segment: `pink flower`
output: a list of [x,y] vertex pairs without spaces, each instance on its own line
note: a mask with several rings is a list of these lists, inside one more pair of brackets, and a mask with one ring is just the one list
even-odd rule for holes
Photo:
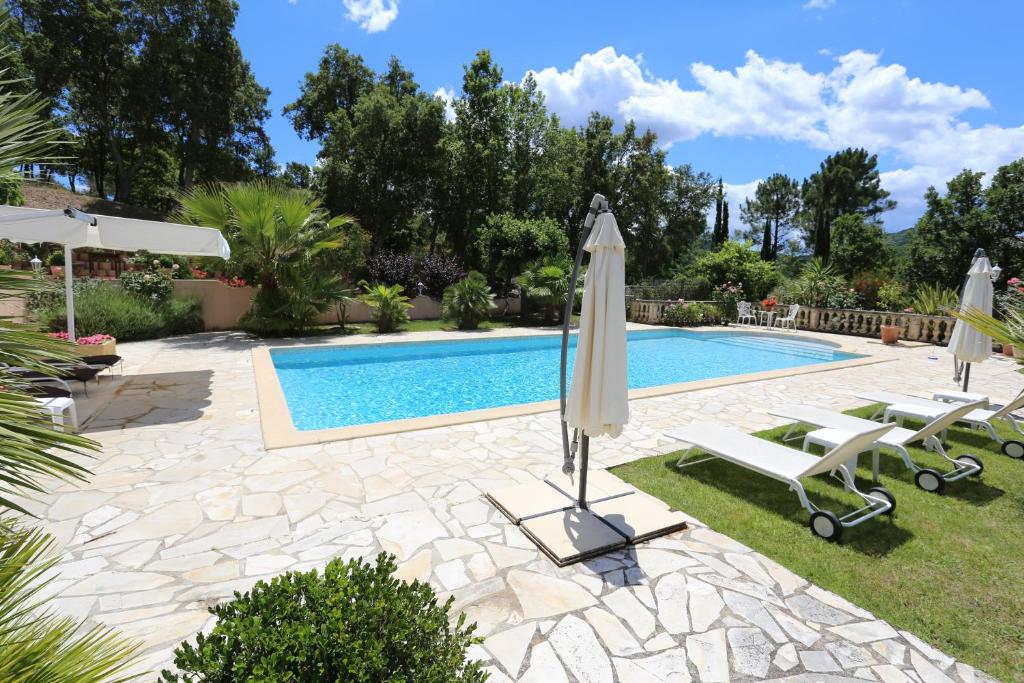
[[112,336],[104,334],[98,334],[90,336],[78,338],[77,343],[81,345],[99,345],[114,338]]
[[1008,280],[1007,284],[1012,286],[1015,285],[1019,284],[1022,282],[1020,278],[1015,277]]
[[913,313],[914,311],[914,309],[912,307],[908,307],[903,309],[903,312],[909,313]]

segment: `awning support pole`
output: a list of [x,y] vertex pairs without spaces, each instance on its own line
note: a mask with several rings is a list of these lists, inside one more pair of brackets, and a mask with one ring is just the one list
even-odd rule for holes
[[71,343],[76,343],[74,306],[73,287],[73,256],[71,247],[65,243],[64,248],[64,273],[68,338]]

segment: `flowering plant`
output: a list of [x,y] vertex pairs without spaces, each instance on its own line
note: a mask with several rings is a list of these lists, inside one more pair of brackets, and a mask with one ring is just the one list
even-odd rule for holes
[[[111,335],[103,334],[89,335],[91,336],[79,337],[75,340],[78,345],[99,345],[114,339]],[[47,334],[49,337],[66,341],[70,340],[67,332],[52,332]]]
[[192,268],[191,271],[192,277],[196,279],[207,279],[208,275],[207,271],[197,268]]
[[778,304],[778,300],[776,296],[772,295],[762,300],[762,307],[769,309],[774,307]]
[[170,298],[173,288],[170,277],[158,270],[150,270],[143,272],[135,271],[122,273],[120,280],[124,290],[149,298],[156,302],[162,302]]
[[248,286],[247,281],[234,275],[231,279],[223,276],[216,278],[224,284],[230,287],[243,287]]

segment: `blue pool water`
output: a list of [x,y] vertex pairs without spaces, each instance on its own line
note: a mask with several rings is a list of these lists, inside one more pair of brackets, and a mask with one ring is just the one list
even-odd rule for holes
[[[560,335],[532,337],[286,349],[273,349],[270,353],[296,429],[316,430],[558,399]],[[632,332],[628,334],[629,388],[639,388],[837,361],[858,357],[819,343],[771,335],[697,332],[677,329]],[[576,344],[573,337],[570,343],[570,372]]]

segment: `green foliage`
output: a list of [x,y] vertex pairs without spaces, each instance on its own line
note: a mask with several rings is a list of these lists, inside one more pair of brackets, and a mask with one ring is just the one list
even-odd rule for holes
[[99,625],[87,628],[74,618],[61,616],[46,608],[46,599],[41,596],[56,574],[54,568],[59,557],[54,554],[56,542],[47,534],[17,526],[9,519],[0,517],[0,653],[0,681],[37,681],[51,683],[117,683],[133,680],[125,671],[137,657],[140,647],[123,639],[112,629]]
[[246,594],[235,593],[235,599],[209,609],[218,619],[209,635],[198,634],[195,647],[187,641],[174,651],[176,672],[164,670],[161,679],[164,683],[227,683],[231,681],[301,681],[305,683],[334,683],[338,681],[415,681],[419,683],[479,682],[487,679],[480,663],[467,661],[467,648],[480,640],[472,636],[476,625],[466,625],[463,614],[449,627],[452,598],[440,605],[431,586],[417,581],[410,584],[393,577],[396,567],[393,555],[380,554],[373,565],[356,558],[345,563],[335,558],[322,571],[290,572],[266,582],[261,580]]
[[801,217],[805,235],[805,243],[812,247],[814,255],[827,260],[831,257],[831,230],[833,222],[840,216],[846,214],[859,214],[870,220],[895,207],[895,201],[889,199],[889,193],[881,187],[876,155],[871,155],[864,149],[848,148],[827,157],[821,164],[819,170],[802,183],[803,211]]
[[170,298],[173,290],[173,285],[170,277],[159,269],[152,268],[145,271],[126,271],[121,274],[120,281],[123,289],[127,292],[133,293],[161,304]]
[[0,239],[0,265],[9,265],[13,264],[17,252],[16,247],[13,243],[5,239]]
[[781,276],[774,264],[760,260],[759,254],[751,249],[749,244],[728,241],[718,250],[707,252],[695,260],[688,270],[687,275],[706,279],[713,287],[732,282],[742,287],[744,297],[751,299],[760,299],[767,295],[781,280]]
[[507,213],[489,215],[480,229],[477,243],[481,256],[481,262],[491,280],[506,290],[514,277],[524,271],[528,264],[544,258],[568,259],[569,242],[564,230],[556,221],[548,218],[534,220],[517,218]]
[[831,249],[829,262],[838,274],[848,278],[870,272],[878,272],[887,268],[892,256],[881,225],[866,221],[862,214],[842,214],[834,220],[831,227]]
[[1024,242],[1019,236],[1024,217],[1024,158],[998,168],[988,188],[982,186],[983,173],[965,170],[948,182],[945,195],[940,195],[934,187],[929,187],[925,195],[926,210],[915,226],[906,265],[908,281],[930,283],[949,288],[958,288],[962,283],[977,248],[985,249],[992,261],[1005,267],[1024,262]]
[[18,47],[32,79],[56,105],[56,111],[76,140],[76,172],[83,170],[97,196],[113,195],[117,201],[141,203],[159,211],[169,208],[176,190],[214,179],[239,179],[268,173],[272,150],[262,126],[270,113],[266,106],[269,92],[258,84],[233,34],[239,5],[231,0],[13,0],[9,4],[22,30]]
[[904,310],[908,305],[908,296],[906,288],[902,283],[894,282],[887,282],[879,287],[877,294],[876,305],[879,310],[895,312]]
[[485,320],[496,307],[494,303],[494,296],[485,278],[481,273],[473,271],[460,281],[450,286],[445,290],[441,307],[442,318],[446,320],[457,321],[459,329],[465,330],[476,329],[481,321]]
[[[75,325],[77,336],[108,334],[122,341],[142,340],[202,331],[202,311],[200,301],[193,299],[173,299],[163,302],[105,283],[93,283],[75,290]],[[67,331],[65,307],[62,290],[56,289],[41,299],[34,315],[42,326],[51,331]]]
[[706,278],[698,277],[689,277],[680,275],[673,279],[657,283],[641,283],[635,291],[635,298],[659,300],[681,299],[688,300],[710,300],[712,295],[712,285]]
[[720,324],[723,318],[722,312],[718,306],[712,304],[679,302],[664,307],[661,324],[680,327],[703,325],[711,325]]
[[911,304],[914,312],[929,315],[947,315],[959,306],[959,295],[956,289],[946,288],[936,285],[926,283],[918,286],[915,291]]
[[17,173],[11,172],[0,172],[0,204],[15,206],[22,206],[24,203],[24,197],[21,191],[21,178]]
[[273,336],[306,332],[316,321],[317,317],[335,306],[344,290],[344,276],[361,266],[366,236],[349,216],[328,217],[319,200],[309,191],[290,188],[278,183],[257,181],[250,183],[212,185],[195,189],[182,196],[179,221],[220,229],[231,246],[233,263],[246,279],[259,285],[252,309],[243,320],[243,326],[251,332]]
[[65,256],[63,251],[56,251],[51,253],[50,253],[46,259],[46,264],[50,266],[65,266]]
[[741,218],[750,228],[749,235],[753,244],[761,244],[761,259],[773,261],[777,259],[781,246],[785,245],[786,239],[796,225],[796,220],[801,207],[800,187],[797,180],[777,172],[757,184],[754,199],[747,199],[741,209]]
[[389,333],[395,331],[409,320],[408,311],[412,306],[408,298],[403,293],[404,288],[400,285],[371,284],[363,281],[359,284],[365,291],[358,299],[371,308],[372,318],[379,333]]
[[778,289],[776,293],[781,301],[788,304],[796,303],[804,306],[834,308],[858,308],[861,303],[859,295],[842,276],[837,273],[831,264],[826,264],[822,259],[815,257],[807,262],[798,277],[784,282]]
[[[553,322],[561,319],[563,309],[567,301],[572,265],[566,261],[558,261],[548,258],[533,264],[513,280],[519,286],[523,300],[533,299],[541,304],[544,322]],[[582,295],[583,273],[581,271],[576,288],[577,297]]]

